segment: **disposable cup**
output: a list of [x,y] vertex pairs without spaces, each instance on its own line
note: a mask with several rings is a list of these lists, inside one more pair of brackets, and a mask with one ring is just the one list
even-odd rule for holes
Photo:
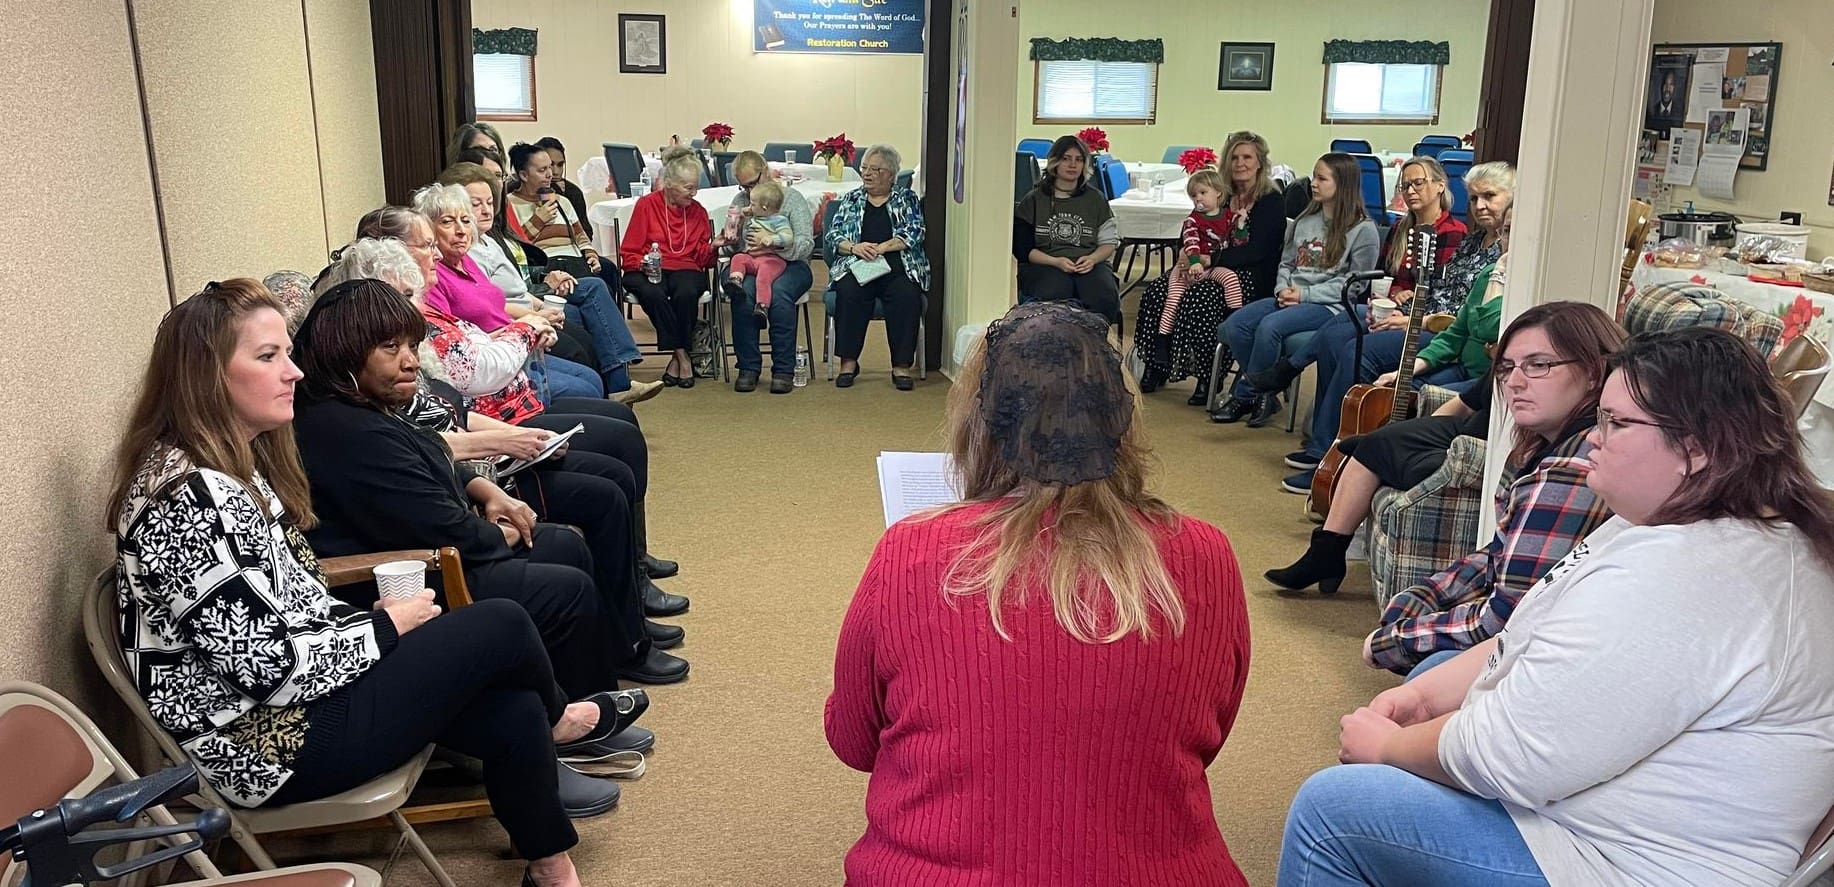
[[425,581],[426,566],[424,562],[411,560],[387,562],[374,567],[372,571],[381,597],[385,599],[392,599],[412,597],[426,588]]
[[1390,292],[1394,281],[1392,277],[1385,277],[1380,279],[1370,282],[1371,294],[1371,298],[1386,299]]
[[1397,302],[1386,298],[1375,298],[1370,301],[1370,322],[1380,322],[1393,314],[1398,308]]

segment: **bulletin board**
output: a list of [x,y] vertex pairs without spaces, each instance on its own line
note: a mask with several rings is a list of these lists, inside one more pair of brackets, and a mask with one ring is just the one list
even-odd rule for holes
[[[1714,135],[1705,120],[1691,119],[1690,101],[1713,111],[1736,111],[1742,108],[1749,113],[1738,169],[1765,171],[1768,166],[1769,146],[1776,123],[1774,119],[1782,45],[1776,42],[1755,43],[1713,43],[1657,44],[1653,46],[1639,161],[1644,161],[1653,150],[1659,158],[1666,149],[1670,130],[1679,126],[1700,131],[1711,139]],[[1697,75],[1702,64],[1721,64],[1716,100],[1695,95]]]

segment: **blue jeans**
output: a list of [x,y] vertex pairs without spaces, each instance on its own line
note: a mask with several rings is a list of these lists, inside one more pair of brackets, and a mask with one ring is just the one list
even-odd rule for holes
[[[1353,326],[1329,325],[1313,337],[1318,367],[1311,429],[1305,443],[1305,451],[1311,456],[1322,456],[1336,439],[1344,397],[1355,383],[1372,381],[1380,375],[1395,370],[1398,366],[1405,333],[1398,330],[1377,331],[1363,336],[1363,353],[1360,367],[1354,366],[1356,341]],[[1421,348],[1431,341],[1432,334],[1422,332]],[[1328,334],[1332,351],[1319,344]],[[1417,386],[1431,376],[1416,379]]]
[[[807,261],[788,262],[771,287],[771,302],[768,321],[773,375],[789,376],[794,374],[798,312],[797,302],[812,286],[813,274]],[[743,282],[744,298],[733,300],[730,312],[736,369],[741,372],[762,373],[762,355],[759,343],[759,324],[753,313],[756,285],[756,275],[747,275]]]
[[1356,320],[1346,313],[1339,312],[1318,329],[1314,337],[1301,348],[1286,356],[1286,360],[1296,368],[1303,368],[1317,361],[1324,354],[1336,354],[1343,344],[1353,341],[1353,337],[1359,334],[1366,322],[1367,306],[1356,306]]
[[627,366],[641,361],[641,353],[621,312],[604,282],[597,277],[577,278],[575,289],[566,298],[567,302],[563,312],[569,324],[574,324],[587,332],[599,361],[599,370],[608,391],[620,391],[630,388]]
[[1548,883],[1503,805],[1385,765],[1355,764],[1335,766],[1314,774],[1301,786],[1289,809],[1280,856],[1278,887],[1337,887],[1341,884],[1422,887],[1544,887]]
[[1430,670],[1449,661],[1464,652],[1463,650],[1441,650],[1426,656],[1413,667],[1404,678],[1404,682],[1410,682]]
[[531,366],[544,364],[547,380],[548,398],[544,405],[551,405],[554,399],[565,397],[576,397],[592,399],[603,399],[606,395],[605,384],[597,372],[581,364],[549,355],[538,361],[532,361]]
[[[1279,307],[1276,299],[1262,299],[1250,303],[1235,311],[1221,326],[1236,361],[1240,364],[1243,376],[1268,369],[1280,355],[1283,340],[1291,334],[1318,329],[1333,317],[1331,306],[1313,303],[1300,303],[1284,308]],[[1234,393],[1236,397],[1247,399],[1254,396],[1254,390],[1239,378]]]

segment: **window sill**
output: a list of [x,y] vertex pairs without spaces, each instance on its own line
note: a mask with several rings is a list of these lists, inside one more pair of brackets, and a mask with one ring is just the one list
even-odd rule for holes
[[1437,126],[1440,121],[1438,115],[1422,117],[1400,118],[1335,117],[1325,114],[1321,118],[1321,124],[1334,125],[1395,125],[1418,126]]
[[1156,121],[1152,118],[1127,118],[1105,117],[1081,118],[1059,118],[1034,116],[1032,120],[1034,125],[1066,125],[1089,126],[1124,125],[1154,125]]
[[523,114],[476,114],[476,120],[490,122],[535,122],[537,118],[534,112]]

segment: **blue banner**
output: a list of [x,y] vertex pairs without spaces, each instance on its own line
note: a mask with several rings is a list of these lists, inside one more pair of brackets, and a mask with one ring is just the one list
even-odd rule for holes
[[779,52],[877,54],[922,54],[924,47],[925,0],[754,0],[754,52]]

